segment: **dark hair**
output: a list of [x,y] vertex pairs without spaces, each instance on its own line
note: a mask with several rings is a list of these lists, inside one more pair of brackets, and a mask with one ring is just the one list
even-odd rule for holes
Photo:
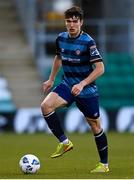
[[79,17],[80,20],[84,19],[83,18],[83,11],[80,7],[76,6],[74,6],[69,9],[67,9],[64,13],[65,19],[73,17],[73,16],[78,17]]

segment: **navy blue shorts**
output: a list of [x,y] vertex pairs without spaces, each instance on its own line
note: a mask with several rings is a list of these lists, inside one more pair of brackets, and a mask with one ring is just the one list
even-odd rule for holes
[[97,96],[91,97],[87,97],[83,98],[75,96],[71,93],[71,91],[69,87],[62,83],[61,83],[53,89],[53,92],[57,93],[58,95],[68,102],[67,106],[69,107],[73,102],[75,102],[80,111],[84,114],[85,117],[90,117],[88,118],[96,119],[100,116],[99,107],[99,97]]

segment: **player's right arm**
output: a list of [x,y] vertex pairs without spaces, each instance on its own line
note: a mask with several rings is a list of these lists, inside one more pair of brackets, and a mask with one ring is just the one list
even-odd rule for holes
[[49,78],[47,81],[43,82],[43,90],[44,92],[48,92],[52,87],[54,83],[54,81],[56,77],[56,75],[59,70],[61,66],[61,57],[58,55],[56,55],[54,59],[53,65],[51,71]]

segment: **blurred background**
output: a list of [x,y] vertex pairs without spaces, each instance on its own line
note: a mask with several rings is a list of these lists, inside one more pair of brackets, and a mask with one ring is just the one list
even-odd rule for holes
[[[105,131],[109,131],[126,132],[124,131],[134,132],[134,0],[77,0],[0,0],[0,132],[12,131],[18,133],[30,133],[41,132],[50,133],[50,132],[42,116],[40,108],[40,104],[44,97],[45,97],[42,90],[42,82],[48,79],[55,53],[55,40],[57,36],[61,31],[65,31],[63,12],[67,9],[74,5],[81,6],[84,11],[84,21],[83,30],[90,34],[95,40],[99,50],[102,55],[105,65],[105,74],[97,80],[97,82],[100,94],[100,106],[102,123]],[[90,130],[85,121],[83,116],[79,111],[74,104],[68,109],[65,108],[58,111],[62,124],[66,131],[84,133]],[[61,81],[62,75],[62,69],[58,74],[55,85]]]

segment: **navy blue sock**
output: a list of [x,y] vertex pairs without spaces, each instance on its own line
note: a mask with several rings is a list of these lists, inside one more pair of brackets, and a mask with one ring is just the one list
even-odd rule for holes
[[96,144],[97,146],[98,151],[100,158],[100,162],[106,164],[108,164],[108,147],[107,138],[104,132],[103,133],[103,129],[100,133],[94,135]]
[[62,142],[67,139],[67,138],[64,133],[61,127],[59,119],[56,113],[57,112],[52,112],[46,115],[44,115],[44,117],[48,125],[48,126],[52,132],[58,139],[61,143]]

